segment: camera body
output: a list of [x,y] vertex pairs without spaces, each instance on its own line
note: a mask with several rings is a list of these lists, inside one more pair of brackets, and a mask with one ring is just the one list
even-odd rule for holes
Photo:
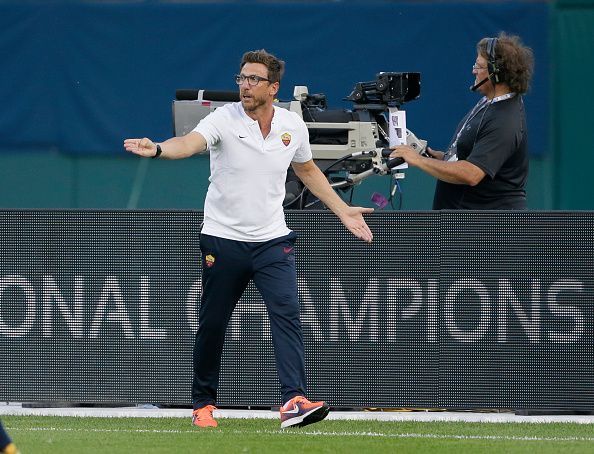
[[416,72],[399,73],[397,72],[381,72],[377,74],[375,81],[367,82],[358,82],[347,99],[359,105],[364,104],[371,104],[384,105],[387,107],[399,107],[404,103],[416,99],[420,96],[420,73]]

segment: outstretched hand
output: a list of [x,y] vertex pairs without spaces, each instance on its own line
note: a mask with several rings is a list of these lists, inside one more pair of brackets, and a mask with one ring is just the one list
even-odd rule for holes
[[137,139],[124,139],[124,148],[128,151],[137,155],[145,157],[153,157],[157,150],[156,144],[149,139],[145,138],[140,139],[136,138]]
[[346,228],[358,238],[369,243],[373,240],[373,235],[371,231],[363,218],[363,214],[371,213],[375,210],[373,208],[355,207],[348,207],[339,215],[340,221],[344,224]]

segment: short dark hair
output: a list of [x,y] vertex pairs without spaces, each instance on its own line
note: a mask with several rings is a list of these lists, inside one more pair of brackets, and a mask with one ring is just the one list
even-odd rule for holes
[[[495,62],[500,71],[499,75],[500,81],[507,84],[513,92],[522,94],[527,92],[533,72],[534,61],[532,49],[523,45],[521,41],[520,37],[502,32],[498,36],[496,45],[494,50],[495,54]],[[489,60],[489,56],[487,50],[487,43],[490,38],[483,38],[477,45],[477,52],[483,57]]]
[[259,63],[265,65],[268,71],[268,78],[271,83],[279,82],[284,74],[285,62],[281,60],[269,53],[264,49],[245,52],[240,63],[240,71],[246,63]]

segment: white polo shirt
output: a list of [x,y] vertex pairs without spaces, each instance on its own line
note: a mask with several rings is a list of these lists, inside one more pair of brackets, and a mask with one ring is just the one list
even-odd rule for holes
[[282,205],[285,195],[285,185],[287,169],[292,161],[302,163],[313,159],[306,125],[296,113],[274,106],[274,114],[270,133],[264,138],[256,121],[247,116],[241,103],[237,102],[220,107],[203,119],[194,130],[205,138],[210,152],[210,183],[205,201],[203,233],[214,236],[240,241],[265,241],[286,235],[291,232],[286,225]]

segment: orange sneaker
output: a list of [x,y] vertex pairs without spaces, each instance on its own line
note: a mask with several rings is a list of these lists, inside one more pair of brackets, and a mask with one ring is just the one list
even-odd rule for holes
[[281,424],[281,428],[291,427],[293,426],[302,427],[322,420],[329,414],[329,406],[324,402],[311,402],[303,396],[296,396],[283,405],[280,410]]
[[216,410],[216,407],[212,405],[207,405],[193,411],[192,416],[192,424],[199,427],[217,427],[218,425],[216,421],[213,417],[213,411]]

